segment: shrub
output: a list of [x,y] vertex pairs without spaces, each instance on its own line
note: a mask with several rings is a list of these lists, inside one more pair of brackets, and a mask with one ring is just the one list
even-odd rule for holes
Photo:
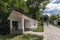
[[40,26],[38,27],[32,31],[36,32],[43,32],[44,31],[44,27],[42,26]]
[[0,36],[0,40],[43,40],[44,37],[42,35],[38,36],[38,35],[26,34],[22,34],[24,35],[10,35]]
[[24,39],[29,40],[27,39],[32,40],[43,40],[44,37],[42,35],[40,36],[29,34],[25,34],[24,36],[23,34],[23,39],[26,40]]

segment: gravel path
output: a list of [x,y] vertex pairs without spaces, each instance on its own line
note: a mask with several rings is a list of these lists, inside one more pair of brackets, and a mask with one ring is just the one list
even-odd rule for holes
[[30,32],[25,32],[25,34],[29,34],[27,33],[38,35],[43,35],[44,36],[44,40],[60,40],[60,29],[56,27],[54,27],[54,26],[49,24],[47,28],[47,26],[48,25],[44,24],[44,32],[36,32],[28,31]]
[[44,34],[44,40],[60,40],[60,29],[56,27],[55,27],[52,25],[48,25],[48,28],[45,24],[44,27],[44,31],[43,36]]

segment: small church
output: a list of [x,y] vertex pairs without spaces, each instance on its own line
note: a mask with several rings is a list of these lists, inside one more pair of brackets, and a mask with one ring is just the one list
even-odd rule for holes
[[23,14],[15,10],[12,10],[11,14],[9,15],[8,19],[10,22],[10,33],[13,34],[17,34],[24,33],[26,31],[31,31],[31,29],[35,29],[39,26],[38,25],[39,22]]

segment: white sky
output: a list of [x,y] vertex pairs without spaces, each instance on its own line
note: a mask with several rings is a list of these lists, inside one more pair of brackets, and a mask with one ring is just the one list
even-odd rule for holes
[[51,0],[51,1],[46,7],[47,10],[49,11],[53,9],[55,9],[60,10],[60,2],[59,4],[55,4],[53,3],[57,0],[52,0],[54,1]]
[[56,4],[58,3],[53,3],[59,1],[60,1],[60,0],[50,0],[50,3],[47,4],[45,11],[57,10],[60,10],[60,3]]

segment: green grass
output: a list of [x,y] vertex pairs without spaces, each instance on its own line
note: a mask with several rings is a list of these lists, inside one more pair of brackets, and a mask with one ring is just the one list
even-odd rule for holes
[[53,23],[54,26],[60,28],[60,25],[54,25]]
[[0,35],[0,40],[8,40],[9,38],[9,40],[13,38],[15,36],[13,35]]
[[0,40],[43,40],[44,37],[42,35],[40,36],[35,35],[27,34],[24,35],[24,34],[20,35],[10,35],[0,36]]
[[58,25],[54,25],[59,28],[60,28],[60,26]]
[[42,26],[40,26],[38,27],[32,31],[36,32],[43,32],[44,31],[44,27]]
[[58,28],[60,28],[60,25],[51,24],[54,26]]

